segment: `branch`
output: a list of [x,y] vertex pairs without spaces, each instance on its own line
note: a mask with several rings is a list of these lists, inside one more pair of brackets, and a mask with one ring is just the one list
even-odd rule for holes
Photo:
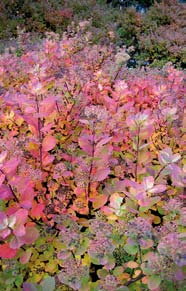
[[3,170],[0,169],[1,173],[4,175],[5,175],[5,181],[7,184],[7,185],[9,188],[16,202],[19,203],[19,200],[16,195],[11,185],[10,185],[6,176],[3,171]]
[[[42,154],[42,139],[41,124],[41,119],[42,118],[38,117],[38,130],[39,142],[39,146],[40,162],[40,166],[41,172],[43,167],[42,162],[43,157]],[[38,115],[40,113],[39,109],[39,105],[38,98],[36,95],[36,106]]]
[[134,283],[139,280],[140,280],[144,277],[146,276],[142,273],[140,274],[135,278],[130,279],[125,285],[124,283],[124,286],[128,286],[132,284],[133,283]]
[[135,180],[137,183],[138,169],[138,164],[139,154],[139,150],[140,136],[139,138],[140,132],[140,126],[138,127],[137,138],[137,143],[136,154],[136,158],[135,173]]
[[159,171],[155,177],[154,180],[155,181],[158,179],[161,173],[166,167],[168,165],[164,165]]
[[[90,166],[88,180],[87,195],[88,204],[89,212],[89,216],[91,216],[91,213],[92,203],[93,202],[89,201],[90,188],[91,184],[90,180],[91,182],[91,178],[93,166],[93,161],[91,161],[91,165]],[[94,121],[93,123],[93,134],[92,149],[91,158],[94,158],[95,144],[95,134]]]

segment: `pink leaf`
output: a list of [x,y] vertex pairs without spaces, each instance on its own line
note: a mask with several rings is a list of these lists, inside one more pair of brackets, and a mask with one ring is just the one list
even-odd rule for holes
[[20,237],[24,236],[26,232],[25,229],[24,225],[20,225],[16,226],[14,230],[13,229],[13,233],[16,235],[14,236]]
[[43,145],[43,151],[47,151],[46,152],[51,150],[55,147],[57,142],[55,137],[51,135],[46,136],[43,140],[42,147]]
[[111,207],[117,210],[120,208],[123,201],[123,197],[122,197],[117,193],[113,193],[110,198],[110,207]]
[[146,198],[138,200],[138,204],[142,207],[147,207],[151,204],[151,200],[147,197]]
[[107,137],[105,138],[104,138],[97,143],[96,147],[98,148],[104,145],[109,142],[112,138],[113,137]]
[[6,185],[1,185],[0,188],[0,199],[4,200],[2,199],[8,199],[12,197],[12,194],[10,188]]
[[159,193],[164,192],[167,188],[167,186],[165,185],[157,185],[153,187],[153,188],[148,191],[151,193]]
[[5,174],[6,175],[14,175],[16,171],[19,164],[19,159],[17,158],[13,158],[11,159],[5,163],[3,167],[3,171]]
[[52,163],[54,159],[54,156],[49,154],[45,154],[47,155],[44,155],[42,160],[43,164],[43,166],[46,166]]
[[26,223],[28,215],[28,210],[24,209],[20,209],[15,213],[16,219],[16,225],[24,225]]
[[19,249],[23,244],[24,246],[24,242],[22,238],[23,237],[18,237],[14,236],[10,242],[10,247],[13,249]]
[[27,249],[21,256],[20,258],[20,262],[23,264],[29,263],[28,262],[32,254],[32,250],[31,249]]
[[0,188],[5,179],[5,175],[3,174],[1,174],[0,177]]
[[101,210],[105,215],[109,215],[113,214],[113,209],[107,206],[103,206],[102,208],[101,206]]
[[79,137],[78,141],[79,145],[81,148],[82,149],[89,155],[92,155],[93,145],[93,136],[89,135],[85,134],[87,135],[84,135],[80,137]]
[[32,244],[39,236],[39,231],[34,227],[27,227],[26,229],[26,233],[24,237],[23,237],[25,245],[26,244]]
[[172,149],[168,147],[169,148],[163,149],[164,150],[160,151],[159,156],[159,160],[160,164],[165,165],[172,163],[178,162],[177,161],[181,158],[180,154],[176,153],[178,154],[173,154],[172,151]]
[[7,151],[3,151],[0,155],[0,164],[3,163],[4,159],[5,160],[7,156]]
[[150,290],[154,290],[158,288],[161,282],[161,279],[160,275],[153,275],[151,276],[150,276],[147,283]]
[[146,176],[143,180],[142,184],[145,190],[147,190],[147,191],[153,187],[154,183],[154,178],[151,176],[147,177]]
[[24,236],[26,231],[25,230],[24,224],[26,223],[28,215],[28,210],[24,209],[20,209],[13,215],[16,217],[16,221],[15,226],[13,229],[13,234],[14,232],[15,236],[21,237]]
[[8,243],[4,243],[6,244],[1,244],[0,247],[0,257],[4,259],[10,259],[15,257],[17,253],[17,250],[13,249],[10,248]]
[[24,199],[20,202],[20,206],[25,209],[30,209],[32,206],[32,201],[30,200]]
[[102,168],[104,169],[100,169],[96,170],[96,171],[93,176],[92,179],[93,182],[98,181],[96,182],[104,181],[102,180],[106,179],[110,172],[110,169],[108,168]]
[[56,106],[56,98],[52,96],[49,96],[40,103],[40,112],[44,117],[50,115],[52,113]]
[[30,283],[24,282],[23,285],[23,291],[38,291],[37,287],[36,286],[34,283]]

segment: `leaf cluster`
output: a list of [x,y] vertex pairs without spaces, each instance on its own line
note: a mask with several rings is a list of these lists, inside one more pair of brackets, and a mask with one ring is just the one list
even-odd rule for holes
[[65,33],[61,39],[53,34],[44,39],[39,47],[26,51],[19,57],[13,53],[6,53],[0,57],[0,132],[1,136],[0,147],[0,247],[1,267],[0,286],[5,283],[4,290],[47,290],[62,290],[66,287],[73,290],[106,291],[136,290],[144,288],[154,291],[158,288],[162,291],[173,282],[176,290],[182,290],[185,283],[185,233],[186,229],[185,212],[185,114],[184,105],[185,81],[183,72],[169,66],[160,71],[151,69],[131,71],[124,66],[126,55],[125,51],[115,51],[112,46],[91,45],[81,32],[77,30],[73,37]]

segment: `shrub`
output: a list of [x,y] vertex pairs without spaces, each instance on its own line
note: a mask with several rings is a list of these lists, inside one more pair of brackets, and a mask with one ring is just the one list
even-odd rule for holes
[[135,7],[125,9],[119,19],[120,23],[117,30],[118,35],[126,45],[134,45],[136,50],[135,53],[135,57],[139,62],[148,61],[152,62],[152,66],[162,67],[166,63],[170,61],[180,67],[185,68],[185,58],[186,54],[185,49],[185,29],[184,25],[185,21],[185,10],[184,8],[185,4],[179,3],[175,0],[170,1],[165,1],[157,2],[147,10],[147,13],[143,14],[138,13]]
[[186,19],[186,15],[184,5],[174,0],[172,1],[163,1],[159,4],[155,4],[154,6],[150,8],[146,15],[143,19],[142,26],[142,32],[139,36],[139,49],[144,52],[148,54],[149,59],[153,61],[153,65],[157,65],[160,61],[163,65],[164,64],[169,61],[180,66],[185,67],[186,54],[185,43],[186,42],[185,35],[185,31],[184,24]]
[[2,290],[84,290],[94,291],[103,290],[159,290],[164,291],[172,285],[177,290],[183,290],[185,283],[185,158],[183,154],[185,125],[184,96],[184,76],[182,72],[169,66],[161,72],[154,70],[130,72],[125,68],[126,54],[124,50],[115,52],[111,46],[89,45],[87,38],[80,31],[72,37],[64,34],[62,40],[53,34],[43,41],[40,46],[24,52],[19,56],[7,53],[0,57],[0,127],[1,131],[0,152],[0,249],[1,264],[0,285]]

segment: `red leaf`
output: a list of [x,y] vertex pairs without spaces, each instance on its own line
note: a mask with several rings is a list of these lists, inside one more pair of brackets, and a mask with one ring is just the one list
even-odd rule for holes
[[43,151],[49,151],[53,149],[56,145],[57,142],[55,137],[51,135],[46,136],[43,140],[42,147],[43,145]]
[[1,245],[0,246],[0,257],[4,259],[10,259],[15,257],[17,253],[18,250],[12,249],[10,248],[8,243],[6,243]]
[[42,216],[43,216],[44,205],[42,204],[37,204],[33,206],[31,210],[31,215],[33,218],[37,218],[37,219],[41,217]]

